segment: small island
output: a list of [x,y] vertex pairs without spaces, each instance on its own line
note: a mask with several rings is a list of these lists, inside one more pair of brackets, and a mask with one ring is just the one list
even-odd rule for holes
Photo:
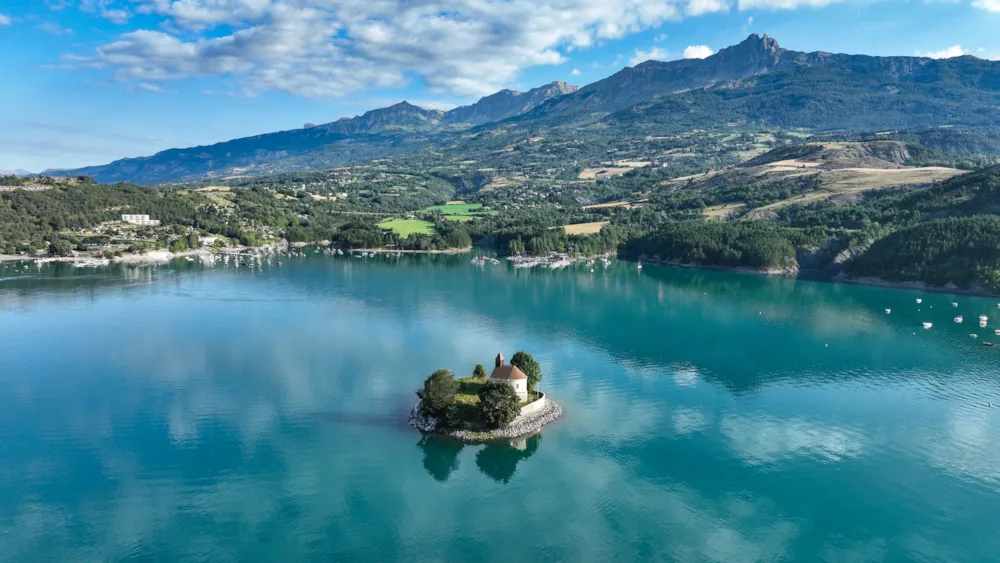
[[410,425],[424,432],[441,434],[465,441],[476,442],[515,438],[533,433],[559,418],[563,412],[561,407],[535,388],[542,377],[541,368],[531,355],[519,350],[507,364],[502,354],[497,355],[493,371],[488,377],[483,364],[476,365],[471,377],[456,379],[452,370],[439,369],[426,379],[422,388],[415,392],[420,399],[408,416]]

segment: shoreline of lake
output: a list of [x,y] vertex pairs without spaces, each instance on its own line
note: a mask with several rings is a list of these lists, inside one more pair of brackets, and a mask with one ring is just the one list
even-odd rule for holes
[[[982,287],[968,288],[934,286],[922,281],[902,281],[898,282],[885,280],[877,277],[853,277],[840,274],[835,276],[817,277],[813,281],[821,281],[835,285],[839,283],[903,290],[922,291],[933,293],[995,298],[1000,297],[1000,293],[990,291]],[[801,270],[797,268],[783,268],[757,269],[748,267],[732,266],[706,265],[650,259],[646,259],[648,264],[693,269],[720,271],[767,276],[784,277],[792,279],[811,279],[799,275],[812,270]]]

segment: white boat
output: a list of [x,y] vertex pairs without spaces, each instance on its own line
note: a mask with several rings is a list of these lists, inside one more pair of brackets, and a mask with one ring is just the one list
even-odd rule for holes
[[979,317],[979,321],[982,322],[987,322],[988,320],[988,316],[984,315],[980,315]]
[[996,335],[1000,336],[1000,329],[995,329],[995,335]]
[[922,299],[921,298],[917,298],[916,301],[917,305],[918,304],[922,303]]
[[923,322],[922,324],[923,328],[928,329],[932,327],[933,326],[932,323],[928,322]]
[[969,336],[974,339],[978,337],[978,335],[973,333],[970,333]]
[[979,325],[981,328],[985,328],[987,325],[987,321],[983,320],[982,319],[979,323]]
[[[97,267],[106,266],[110,264],[110,260],[105,258],[92,258],[79,261],[74,263],[74,266],[78,268],[83,267]],[[25,273],[27,270],[25,268]]]
[[642,269],[642,265],[640,261],[637,265],[637,270],[641,270]]
[[957,323],[961,323],[963,322],[963,318],[961,315],[954,317],[954,322]]
[[957,302],[953,302],[951,303],[953,307],[957,307],[958,305],[958,303]]
[[891,310],[890,308],[886,308],[885,311],[886,314],[891,314]]

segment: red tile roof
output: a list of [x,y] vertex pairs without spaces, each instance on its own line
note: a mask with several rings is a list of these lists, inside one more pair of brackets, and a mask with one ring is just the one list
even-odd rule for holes
[[493,379],[503,380],[520,379],[527,379],[527,377],[518,367],[511,365],[502,365],[495,367],[490,377]]

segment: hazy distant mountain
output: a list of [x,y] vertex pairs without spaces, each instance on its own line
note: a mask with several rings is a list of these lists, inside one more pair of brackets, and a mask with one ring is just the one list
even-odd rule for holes
[[505,90],[451,111],[427,110],[405,102],[323,125],[239,139],[210,146],[167,150],[150,157],[129,159],[68,172],[91,175],[102,181],[126,180],[150,183],[236,173],[324,167],[421,150],[437,142],[461,149],[462,139],[452,134],[466,129],[516,126],[518,130],[546,127],[572,126],[574,135],[586,135],[592,126],[604,135],[653,135],[707,128],[803,128],[818,131],[867,131],[953,125],[986,129],[1000,125],[1000,63],[967,56],[941,60],[917,57],[878,57],[817,52],[805,53],[782,49],[774,39],[756,34],[707,58],[666,62],[648,61],[581,88],[557,82],[522,93]]
[[29,176],[33,176],[34,174],[26,170],[21,169],[17,169],[13,170],[0,168],[0,176],[11,176],[11,175],[23,177]]
[[421,138],[415,135],[465,129],[471,126],[519,115],[552,97],[574,92],[577,87],[561,82],[555,82],[523,93],[505,90],[483,98],[476,103],[446,111],[424,109],[404,101],[388,107],[372,110],[358,116],[320,125],[307,124],[304,128],[237,139],[208,146],[167,150],[148,157],[122,159],[106,165],[70,170],[50,170],[45,173],[89,175],[102,182],[119,181],[150,183],[182,180],[252,168],[259,170],[284,159],[322,149],[325,153],[321,165],[330,166],[400,153],[420,147]]

